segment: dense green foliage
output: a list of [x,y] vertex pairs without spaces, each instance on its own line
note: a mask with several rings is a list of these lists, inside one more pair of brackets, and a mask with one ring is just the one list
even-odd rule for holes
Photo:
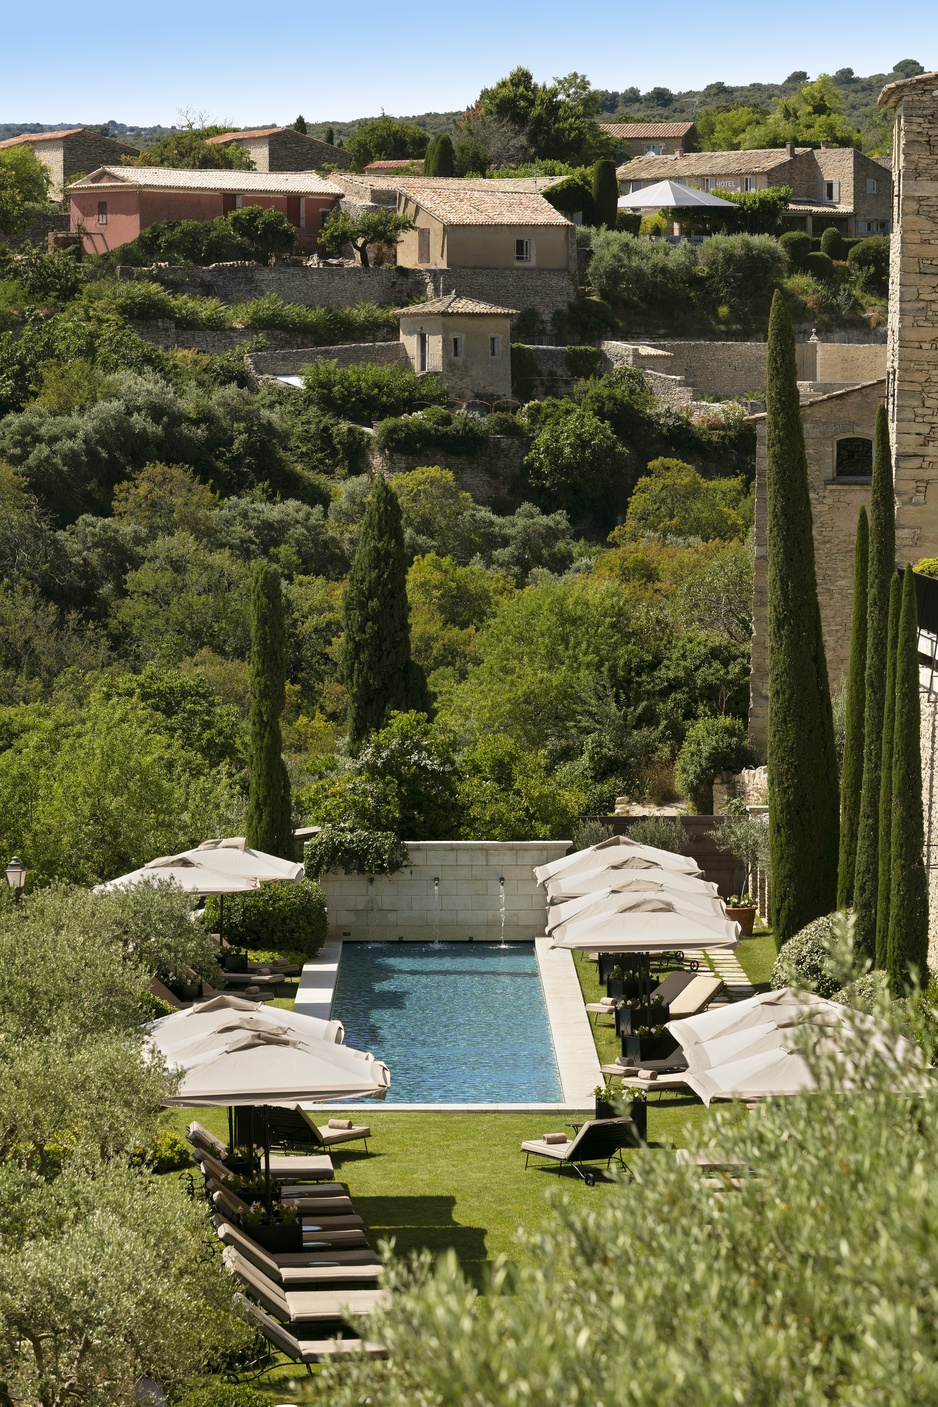
[[28,144],[0,151],[0,238],[18,234],[46,199],[49,182],[48,170],[38,159]]
[[715,718],[703,717],[690,725],[677,758],[675,779],[683,794],[689,797],[698,813],[712,814],[713,808],[712,785],[715,778],[722,772],[736,773],[752,761],[744,725],[736,718]]
[[928,876],[925,868],[920,723],[917,602],[912,566],[905,567],[895,656],[895,692],[890,809],[891,813],[889,917],[885,964],[893,994],[902,997],[914,981],[925,984],[927,977],[928,931]]
[[784,942],[808,922],[831,909],[836,898],[838,843],[838,783],[831,705],[818,602],[811,513],[791,322],[780,294],[775,294],[769,328],[766,440],[768,588],[769,706],[768,766],[773,888],[773,924],[777,941]]
[[369,249],[373,246],[381,246],[392,253],[397,241],[404,232],[414,228],[413,223],[409,218],[384,208],[379,208],[354,216],[336,207],[318,235],[320,247],[329,255],[342,256],[349,245],[357,253],[362,267],[370,267]]
[[247,152],[234,143],[214,144],[208,139],[226,133],[225,127],[207,127],[173,132],[146,149],[131,164],[138,166],[189,169],[209,169],[254,170],[253,162]]
[[867,628],[867,602],[869,535],[868,517],[864,504],[859,513],[855,550],[855,565],[850,660],[847,690],[845,735],[841,774],[840,843],[837,904],[841,910],[852,906],[864,751],[865,688]]
[[782,945],[772,975],[773,988],[793,986],[801,990],[814,992],[821,997],[832,998],[838,990],[840,983],[831,968],[830,957],[833,930],[831,916],[822,916],[812,921]]
[[421,128],[389,116],[377,118],[358,124],[354,136],[346,144],[346,148],[351,156],[354,169],[361,170],[375,160],[395,160],[424,157],[429,141],[428,133]]
[[424,160],[423,173],[424,177],[452,177],[455,172],[454,167],[455,159],[452,138],[447,134],[438,134],[430,140]]
[[[283,214],[271,208],[248,205],[227,215],[204,221],[162,220],[146,227],[137,238],[121,245],[109,254],[101,257],[101,264],[141,266],[160,262],[206,264],[237,260],[254,260],[267,263],[271,254],[292,252],[296,244],[296,231]],[[241,151],[233,146],[230,151]]]
[[325,940],[328,926],[324,896],[320,887],[311,878],[294,882],[264,883],[257,891],[225,896],[223,916],[219,897],[211,897],[205,902],[205,926],[217,932],[223,917],[224,937],[233,946],[249,949],[271,949],[282,953],[301,952],[307,959],[314,957]]
[[260,561],[254,569],[251,598],[250,718],[249,771],[250,776],[246,831],[247,843],[255,849],[287,859],[293,858],[290,782],[283,757],[280,720],[285,701],[287,651],[280,571],[276,566]]
[[891,455],[885,406],[877,409],[871,490],[867,638],[867,663],[865,685],[864,759],[858,831],[854,899],[857,916],[857,941],[860,951],[871,961],[875,958],[879,877],[879,825],[888,628],[889,594],[895,567],[895,510]]
[[887,966],[890,916],[892,846],[892,804],[897,652],[903,591],[901,578],[895,572],[890,585],[885,677],[878,826],[877,900],[874,959],[876,969],[885,972]]

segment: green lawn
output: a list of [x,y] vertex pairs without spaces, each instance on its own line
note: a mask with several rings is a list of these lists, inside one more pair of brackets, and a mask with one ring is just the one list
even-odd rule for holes
[[751,938],[742,938],[736,950],[736,956],[752,984],[759,990],[768,990],[771,986],[771,975],[777,955],[777,951],[774,938],[768,929],[754,934]]

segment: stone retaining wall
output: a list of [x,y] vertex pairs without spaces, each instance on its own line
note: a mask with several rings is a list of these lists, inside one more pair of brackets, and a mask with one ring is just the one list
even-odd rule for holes
[[501,513],[510,513],[519,507],[525,496],[522,489],[522,464],[532,442],[529,436],[491,436],[482,447],[470,455],[456,455],[432,448],[409,454],[381,452],[372,439],[368,445],[372,475],[380,473],[389,477],[428,465],[439,466],[451,470],[459,488],[470,494],[475,501]]
[[[563,857],[571,847],[568,840],[538,842],[463,841],[459,842],[407,842],[411,866],[391,876],[327,874],[320,881],[326,896],[330,938],[346,941],[459,941],[498,942],[503,933],[506,941],[529,941],[543,933],[546,913],[546,894],[534,879],[533,868]],[[504,902],[504,930],[501,915],[502,897]]]
[[296,375],[307,365],[318,360],[332,360],[343,366],[362,364],[377,365],[409,364],[405,348],[399,340],[361,344],[346,344],[324,347],[299,346],[294,343],[286,350],[267,350],[248,354],[247,360],[249,367],[255,376],[273,376]]

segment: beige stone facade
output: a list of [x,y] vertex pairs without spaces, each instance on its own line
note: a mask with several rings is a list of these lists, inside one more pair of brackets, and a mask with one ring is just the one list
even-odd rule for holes
[[247,152],[258,172],[312,171],[327,167],[348,168],[352,160],[347,152],[321,140],[298,132],[292,128],[274,128],[221,134],[208,140],[213,145],[237,146]]
[[[837,692],[848,673],[853,599],[854,550],[857,519],[861,505],[869,506],[869,472],[854,475],[843,471],[871,466],[876,410],[885,397],[884,378],[817,398],[802,407],[822,627],[831,691]],[[751,418],[757,430],[755,545],[751,694],[749,727],[751,744],[761,760],[765,757],[768,728],[767,569],[765,446],[765,415]]]
[[476,396],[511,397],[511,369],[510,338],[511,318],[516,311],[461,298],[455,293],[429,303],[400,312],[400,337],[412,366],[419,373],[437,373],[451,394],[455,399],[470,399]]
[[123,156],[135,157],[140,155],[138,149],[126,143],[80,128],[48,133],[26,134],[10,138],[0,143],[0,149],[8,149],[15,146],[28,145],[49,172],[49,198],[55,200],[60,199],[69,183],[101,166],[118,164]]
[[402,236],[397,245],[397,264],[405,267],[495,269],[558,270],[571,271],[576,268],[575,225],[552,207],[539,192],[502,189],[503,184],[428,178],[398,185],[397,210],[411,220],[416,227]]

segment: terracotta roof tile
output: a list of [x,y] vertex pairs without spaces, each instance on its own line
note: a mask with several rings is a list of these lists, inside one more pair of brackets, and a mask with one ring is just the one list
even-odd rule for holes
[[232,131],[219,134],[206,140],[206,144],[224,144],[239,139],[268,137],[286,129],[279,127],[272,127],[264,129],[257,129],[241,131]]
[[[765,172],[790,160],[787,148],[721,152],[709,152],[640,157],[630,160],[619,167],[617,173],[620,180],[658,180],[730,175]],[[796,155],[802,155],[812,149],[807,147],[796,148]]]
[[409,169],[422,175],[424,164],[424,159],[409,159],[378,160],[369,164],[364,168],[364,172],[369,174],[392,173]]
[[687,136],[695,128],[692,121],[674,123],[624,123],[600,124],[602,130],[612,136],[621,139],[665,138],[678,138]]
[[458,315],[486,315],[517,316],[518,310],[497,306],[474,299],[460,296],[454,292],[439,298],[398,310],[397,314],[398,318],[417,317],[447,313]]
[[104,166],[69,186],[71,190],[114,188],[133,186],[166,190],[190,190],[247,194],[343,195],[343,190],[313,171],[272,173],[219,170],[186,170],[158,167]]
[[421,179],[415,178],[395,183],[400,192],[446,223],[453,225],[477,225],[500,224],[538,226],[570,224],[569,220],[536,192],[499,189],[499,182]]
[[77,135],[86,129],[76,128],[26,134],[20,134],[0,141],[0,149],[10,148],[15,146],[62,139],[69,136]]

